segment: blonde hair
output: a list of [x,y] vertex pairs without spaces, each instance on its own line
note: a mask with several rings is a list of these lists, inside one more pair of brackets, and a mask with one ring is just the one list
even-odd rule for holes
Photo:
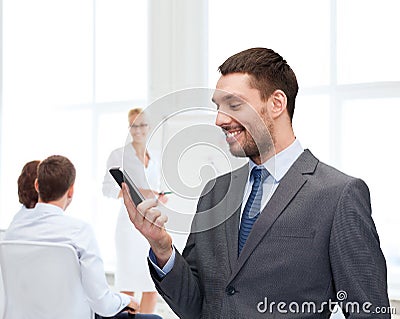
[[130,109],[128,113],[128,120],[131,116],[138,115],[143,112],[143,109],[141,108],[132,108],[134,109]]

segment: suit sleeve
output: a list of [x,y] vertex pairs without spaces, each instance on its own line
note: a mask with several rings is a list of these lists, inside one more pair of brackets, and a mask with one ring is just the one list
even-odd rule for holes
[[[223,189],[218,185],[218,179],[209,181],[205,186],[200,197],[197,207],[197,211],[193,219],[191,227],[191,233],[188,238],[185,248],[181,256],[176,249],[175,262],[173,268],[161,279],[149,261],[151,274],[157,290],[166,301],[174,312],[181,318],[186,319],[194,319],[201,318],[202,312],[204,308],[203,302],[204,298],[204,292],[201,273],[203,263],[208,261],[211,257],[207,255],[196,246],[197,241],[200,235],[200,231],[204,228],[204,223],[209,226],[211,214],[202,214],[219,202],[225,197],[225,192],[221,191],[215,191]],[[208,217],[201,217],[204,215]]]
[[151,263],[149,262],[150,271],[157,290],[175,313],[181,318],[195,319],[201,317],[202,299],[202,295],[200,287],[198,274],[196,266],[195,245],[195,235],[191,234],[188,239],[187,243],[182,255],[176,250],[175,261],[174,265],[171,271],[167,273],[165,277],[160,278]]
[[193,319],[200,318],[203,307],[203,298],[204,296],[198,266],[200,259],[208,258],[205,256],[200,256],[196,244],[196,234],[198,230],[199,216],[199,212],[206,211],[209,206],[213,204],[213,189],[215,185],[214,181],[210,181],[204,188],[197,207],[197,211],[192,223],[192,230],[189,236],[184,250],[181,256],[176,249],[175,262],[173,268],[161,279],[149,261],[150,271],[157,290],[166,301],[174,312],[181,318]]
[[369,191],[367,186],[362,180],[352,179],[344,188],[339,200],[332,225],[329,251],[337,299],[342,305],[343,312],[347,318],[390,318],[390,314],[378,314],[379,310],[389,306],[387,287],[386,262],[380,247],[379,238],[371,214],[371,209]]

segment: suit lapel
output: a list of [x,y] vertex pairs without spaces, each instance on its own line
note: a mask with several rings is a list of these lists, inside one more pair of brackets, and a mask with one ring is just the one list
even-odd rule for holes
[[[303,175],[314,171],[318,161],[307,149],[303,153],[292,166],[283,178],[275,192],[269,201],[258,219],[254,224],[253,228],[239,257],[235,266],[232,270],[231,280],[235,277],[238,272],[243,266],[251,254],[276,220],[306,182],[307,180]],[[237,251],[237,240],[236,238],[236,253]],[[238,229],[235,233],[238,234]]]
[[232,180],[230,184],[227,192],[226,201],[226,211],[228,215],[226,216],[225,229],[226,233],[227,247],[229,258],[230,266],[231,270],[236,266],[238,253],[239,222],[244,191],[248,176],[248,172],[249,168],[247,164],[232,173]]

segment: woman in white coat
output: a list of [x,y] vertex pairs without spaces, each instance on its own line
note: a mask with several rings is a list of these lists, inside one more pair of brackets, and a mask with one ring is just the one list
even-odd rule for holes
[[[115,286],[120,291],[133,296],[135,292],[142,292],[142,296],[140,306],[141,313],[153,313],[157,300],[157,293],[149,273],[147,262],[147,258],[149,250],[149,245],[145,238],[136,230],[130,221],[126,209],[121,199],[121,206],[116,227],[116,261]],[[155,154],[146,149],[147,135],[149,131],[149,125],[144,114],[140,108],[136,108],[129,111],[128,116],[130,134],[132,137],[132,142],[111,152],[107,162],[107,168],[103,183],[103,194],[108,197],[117,198],[121,198],[122,195],[120,190],[111,176],[108,171],[112,167],[123,167],[140,189],[142,194],[148,198],[153,197],[159,192],[160,182],[160,166]],[[161,201],[165,201],[166,198],[162,196]]]

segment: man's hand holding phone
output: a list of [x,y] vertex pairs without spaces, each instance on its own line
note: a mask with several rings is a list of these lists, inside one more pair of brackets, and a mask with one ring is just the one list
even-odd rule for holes
[[122,191],[124,202],[128,212],[130,220],[148,241],[157,259],[157,262],[160,268],[164,266],[172,254],[172,239],[165,229],[165,225],[168,219],[167,216],[163,215],[156,207],[158,203],[158,199],[147,199],[143,201],[136,207],[131,198],[128,187],[126,183],[122,183]]

